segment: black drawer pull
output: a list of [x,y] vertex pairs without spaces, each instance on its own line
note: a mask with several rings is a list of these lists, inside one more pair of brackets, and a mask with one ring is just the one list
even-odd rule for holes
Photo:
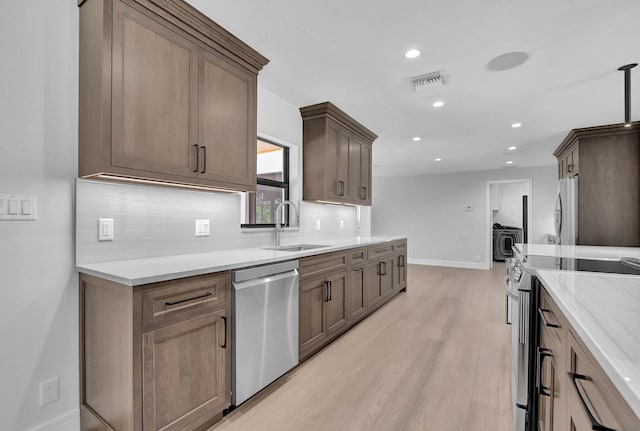
[[183,303],[195,300],[200,299],[214,295],[210,292],[206,292],[205,294],[194,297],[176,301],[172,302],[165,302],[166,307],[167,306],[172,306]]
[[193,172],[196,173],[197,173],[199,164],[199,153],[198,146],[199,145],[195,144],[193,146],[195,154],[195,162]]
[[538,372],[537,377],[538,395],[545,396],[551,396],[549,389],[543,385],[542,380],[542,372],[544,359],[547,357],[552,357],[551,351],[548,348],[538,347]]
[[543,324],[548,327],[555,328],[560,328],[560,325],[552,323],[549,322],[546,317],[545,313],[552,312],[550,311],[552,310],[539,308],[538,312],[541,318]]
[[590,377],[575,373],[569,372],[568,374],[572,382],[577,394],[584,409],[591,423],[591,429],[595,431],[616,431],[616,430],[605,426],[599,423],[598,421],[591,412],[586,403],[578,387],[577,380],[591,381]]

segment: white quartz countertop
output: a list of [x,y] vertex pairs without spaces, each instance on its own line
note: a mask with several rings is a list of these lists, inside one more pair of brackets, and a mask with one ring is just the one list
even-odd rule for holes
[[577,333],[636,415],[640,418],[640,276],[632,276],[563,271],[537,270],[538,277]]
[[314,240],[306,243],[328,246],[297,252],[267,250],[263,248],[251,248],[147,258],[122,260],[99,263],[77,265],[77,271],[126,285],[133,286],[198,275],[296,259],[307,256],[337,251],[360,246],[364,246],[398,240],[407,238],[403,236],[376,236],[374,237],[353,237],[321,241]]
[[525,244],[519,243],[514,245],[518,253],[526,255],[537,255],[587,259],[610,260],[620,260],[621,257],[631,257],[640,258],[640,247],[615,247],[595,246],[565,245],[543,244]]

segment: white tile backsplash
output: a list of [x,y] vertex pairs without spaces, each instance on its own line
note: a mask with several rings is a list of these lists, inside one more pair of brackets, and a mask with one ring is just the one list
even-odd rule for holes
[[[123,259],[130,259],[254,247],[272,246],[274,239],[273,231],[246,232],[240,229],[240,195],[236,193],[209,192],[154,186],[125,184],[79,179],[76,185],[76,263],[81,264],[104,262]],[[299,202],[301,228],[296,231],[286,231],[281,234],[281,244],[287,244],[315,240],[357,236],[357,209],[352,207]],[[98,242],[98,218],[114,218],[114,241]],[[210,219],[210,237],[195,237],[195,219]],[[316,232],[316,220],[321,220],[321,230]],[[344,228],[340,229],[340,220],[344,220]]]

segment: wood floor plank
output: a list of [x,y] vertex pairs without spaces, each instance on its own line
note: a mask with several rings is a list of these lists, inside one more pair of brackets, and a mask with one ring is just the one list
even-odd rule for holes
[[510,327],[503,323],[504,294],[502,288],[504,264],[497,264],[492,271],[474,270],[410,265],[408,269],[408,291],[396,297],[329,346],[245,403],[213,427],[210,431],[360,431],[422,431],[437,430],[510,431],[512,426],[510,375]]

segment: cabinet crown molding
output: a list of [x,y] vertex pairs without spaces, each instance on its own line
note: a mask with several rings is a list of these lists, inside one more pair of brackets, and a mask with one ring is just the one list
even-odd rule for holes
[[367,141],[367,142],[372,143],[378,136],[333,104],[327,101],[327,102],[320,103],[299,108],[303,120],[305,120],[322,117],[328,117],[332,119]]
[[624,127],[623,123],[575,129],[571,130],[565,138],[552,154],[557,158],[560,157],[564,151],[574,143],[578,139],[588,138],[602,136],[609,136],[619,134],[640,133],[640,122],[632,122],[630,127]]

